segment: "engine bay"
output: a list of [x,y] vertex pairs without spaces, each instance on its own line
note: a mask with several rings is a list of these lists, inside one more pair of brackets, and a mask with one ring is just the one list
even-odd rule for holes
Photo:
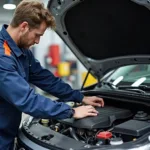
[[79,149],[87,147],[97,146],[110,145],[120,145],[127,142],[135,141],[142,136],[147,133],[150,129],[150,115],[143,111],[138,111],[135,113],[128,109],[109,106],[109,105],[104,106],[106,107],[100,108],[95,108],[99,111],[99,115],[95,117],[88,117],[81,119],[75,119],[71,118],[62,120],[46,119],[38,119],[32,118],[34,119],[29,121],[25,121],[22,129],[27,131],[31,136],[38,140],[38,141],[47,143],[47,145],[55,145],[60,146],[60,148],[68,149],[72,148],[75,149]]
[[66,123],[64,124],[69,125],[76,128],[87,129],[94,129],[103,128],[107,128],[112,126],[114,122],[120,119],[126,119],[132,116],[132,114],[130,110],[117,108],[109,106],[106,106],[102,108],[101,107],[97,107],[96,109],[99,113],[98,116],[94,117],[88,117],[81,119],[74,120],[73,118],[70,119],[60,120],[61,123]]
[[69,137],[86,144],[94,145],[109,144],[113,145],[120,144],[124,142],[134,141],[135,140],[139,137],[147,133],[150,129],[150,123],[147,121],[145,121],[149,119],[149,115],[142,111],[138,111],[137,114],[133,115],[131,111],[127,109],[123,109],[109,106],[105,106],[104,108],[97,108],[95,109],[99,111],[99,115],[95,117],[87,117],[82,119],[78,119],[76,120],[72,118],[63,120],[56,121],[52,120],[48,120],[42,119],[40,120],[40,124],[48,127],[52,130],[59,133]]

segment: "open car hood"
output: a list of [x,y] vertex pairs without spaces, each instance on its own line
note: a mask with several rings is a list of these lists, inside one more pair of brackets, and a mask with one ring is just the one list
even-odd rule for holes
[[101,77],[106,73],[111,70],[122,66],[134,64],[150,64],[150,0],[109,0],[105,1],[97,0],[49,0],[48,8],[54,16],[56,20],[56,31],[59,35],[64,41],[87,69],[91,69],[91,73],[97,77]]

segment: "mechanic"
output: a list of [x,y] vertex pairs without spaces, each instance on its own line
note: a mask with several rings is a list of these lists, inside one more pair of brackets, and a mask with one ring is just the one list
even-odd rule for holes
[[[103,107],[104,103],[103,99],[98,97],[93,96],[89,97],[84,96],[77,90],[73,90],[68,84],[64,83],[61,79],[56,77],[49,71],[43,68],[40,64],[34,57],[32,53],[29,49],[31,45],[38,44],[40,40],[40,38],[44,33],[47,28],[55,29],[55,19],[45,7],[44,9],[44,4],[38,1],[34,0],[24,0],[19,3],[16,9],[12,20],[9,25],[3,25],[2,29],[0,32],[0,150],[12,150],[14,146],[14,139],[17,135],[21,119],[22,112],[38,118],[49,118],[62,119],[72,117],[77,118],[75,119],[82,118],[88,116],[96,116],[98,113],[94,107],[95,106],[99,106]],[[59,98],[59,101],[54,101],[41,95],[35,93],[34,89],[30,86],[29,82],[30,83],[55,96]],[[80,106],[72,109],[69,105],[64,103],[68,101],[81,102],[87,105]]]

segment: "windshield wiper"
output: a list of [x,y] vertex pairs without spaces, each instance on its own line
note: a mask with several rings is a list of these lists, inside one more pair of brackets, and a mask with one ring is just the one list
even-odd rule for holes
[[122,86],[117,86],[117,89],[122,90],[128,90],[133,91],[144,94],[149,94],[145,91],[150,91],[150,86],[143,85],[137,86],[139,87],[135,86],[131,86],[126,85]]
[[106,85],[112,89],[116,89],[116,87],[112,82],[102,81],[103,82],[99,82],[99,87],[103,85]]
[[126,85],[122,85],[118,86],[114,85],[112,82],[102,81],[104,82],[100,82],[99,87],[103,86],[104,85],[105,85],[114,90],[124,90],[133,92],[140,93],[146,95],[150,95],[150,94],[146,92],[149,91],[150,91],[150,86],[142,85],[138,86],[138,87]]

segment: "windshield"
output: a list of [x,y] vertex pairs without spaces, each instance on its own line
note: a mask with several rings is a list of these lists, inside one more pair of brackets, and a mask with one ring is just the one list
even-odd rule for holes
[[121,67],[117,69],[109,76],[105,75],[108,77],[102,80],[104,81],[111,82],[113,85],[118,86],[126,85],[129,86],[138,86],[136,87],[143,85],[145,85],[150,86],[150,65],[148,64],[141,64],[137,65],[132,65]]

